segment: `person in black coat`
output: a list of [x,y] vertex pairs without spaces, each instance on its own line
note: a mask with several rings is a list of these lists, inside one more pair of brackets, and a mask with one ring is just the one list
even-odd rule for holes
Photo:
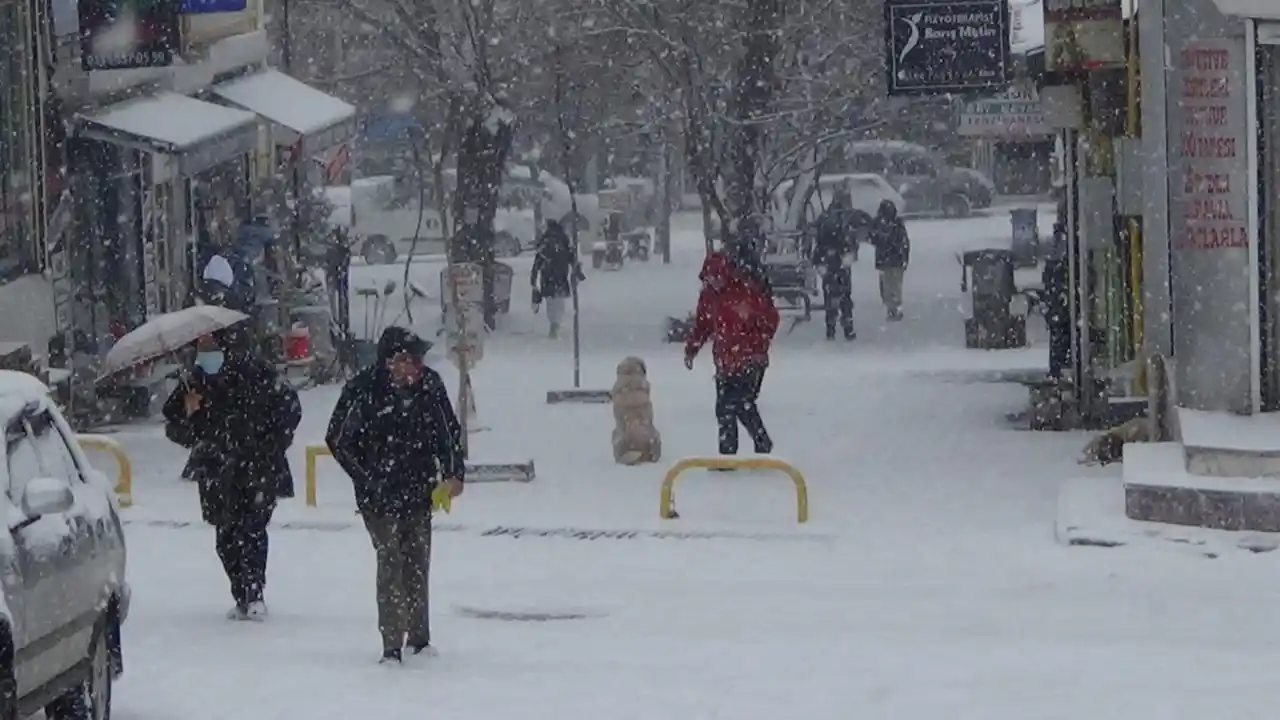
[[856,260],[857,242],[849,200],[843,195],[836,195],[831,204],[818,218],[814,245],[811,261],[822,276],[827,340],[835,339],[837,323],[841,326],[845,338],[850,341],[856,338],[853,315],[854,305],[851,295],[852,285],[852,263]]
[[905,271],[909,263],[910,243],[905,223],[899,215],[895,204],[889,200],[883,200],[880,204],[875,222],[871,232],[872,242],[876,251],[876,267],[880,275],[880,295],[885,306],[888,320],[897,321],[902,319],[902,293]]
[[294,496],[293,480],[286,456],[301,418],[301,407],[295,391],[279,377],[273,366],[251,355],[248,335],[237,326],[198,340],[195,366],[166,400],[163,409],[168,439],[191,450],[188,466],[198,485],[203,519],[216,528],[216,549],[229,581],[235,605],[227,616],[232,619],[264,620],[266,616],[264,593],[269,544],[268,527],[278,499]]
[[432,518],[432,495],[440,478],[453,498],[462,493],[465,476],[464,448],[461,428],[441,377],[423,361],[430,344],[404,328],[387,327],[378,343],[378,361],[352,378],[344,388],[329,423],[326,441],[335,459],[352,479],[357,507],[371,538],[377,558],[377,598],[379,627],[383,645],[383,661],[400,661],[405,644],[418,654],[430,648],[428,589]]
[[535,311],[545,301],[550,328],[550,337],[557,338],[565,315],[565,300],[572,296],[573,284],[584,279],[576,250],[573,246],[572,241],[559,221],[547,221],[546,231],[539,240],[538,249],[533,262],[530,279],[533,290],[533,303]]

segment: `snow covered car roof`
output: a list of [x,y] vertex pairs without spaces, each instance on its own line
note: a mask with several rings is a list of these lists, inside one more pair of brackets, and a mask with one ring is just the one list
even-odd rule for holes
[[20,413],[24,408],[33,403],[43,405],[48,402],[50,391],[49,387],[32,375],[21,372],[5,370],[0,370],[0,418],[7,420]]

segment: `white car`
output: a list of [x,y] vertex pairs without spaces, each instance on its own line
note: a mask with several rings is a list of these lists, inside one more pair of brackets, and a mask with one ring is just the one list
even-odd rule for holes
[[0,420],[4,426],[6,462],[0,480],[8,540],[0,543],[0,585],[3,589],[0,616],[0,719],[15,720],[42,712],[50,720],[73,720],[109,718],[113,682],[123,669],[120,630],[129,613],[130,593],[125,579],[126,551],[124,534],[111,483],[91,467],[66,421],[49,397],[49,389],[32,375],[0,370]]
[[[852,201],[852,208],[874,217],[883,201],[889,200],[901,214],[907,205],[901,194],[897,191],[880,175],[864,173],[860,174],[837,174],[821,175],[810,197],[804,215],[798,219],[803,223],[814,221],[831,203],[838,191],[847,190]],[[793,201],[795,180],[785,180],[774,191],[775,218],[786,217]]]

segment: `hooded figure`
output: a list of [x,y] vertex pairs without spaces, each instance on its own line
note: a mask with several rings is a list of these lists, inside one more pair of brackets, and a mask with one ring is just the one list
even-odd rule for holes
[[654,417],[646,366],[643,360],[637,357],[627,357],[617,365],[617,378],[611,392],[615,425],[612,437],[613,452],[616,463],[627,465],[642,463],[658,462],[661,457],[661,437],[654,425]]
[[853,319],[854,305],[851,295],[852,285],[852,267],[857,255],[857,242],[850,207],[851,201],[841,192],[817,220],[816,236],[811,261],[822,276],[827,340],[836,338],[837,322],[841,327],[845,338],[850,341],[856,338]]
[[876,267],[880,274],[880,292],[882,301],[886,307],[887,319],[891,321],[902,320],[902,293],[905,271],[909,263],[910,243],[905,224],[898,214],[896,205],[887,199],[881,202],[871,235],[873,244],[876,250]]
[[293,480],[286,456],[301,418],[301,408],[296,394],[269,363],[251,355],[249,335],[240,327],[235,326],[198,340],[195,366],[168,398],[162,408],[169,440],[192,450],[187,467],[198,484],[203,519],[216,527],[216,548],[230,583],[235,605],[227,616],[232,619],[264,620],[266,616],[264,592],[269,543],[267,529],[278,499],[294,496]]
[[405,328],[388,327],[379,339],[377,362],[351,379],[344,388],[330,420],[325,440],[335,459],[352,480],[356,503],[376,553],[378,622],[383,646],[383,661],[399,662],[406,644],[417,654],[430,648],[428,588],[432,522],[432,496],[438,484],[443,484],[453,498],[462,493],[465,471],[464,448],[460,425],[441,377],[423,361],[430,344]]
[[757,402],[768,361],[771,343],[780,322],[779,314],[770,295],[760,281],[738,268],[721,253],[709,253],[699,276],[703,283],[692,328],[686,343],[686,367],[692,369],[695,358],[705,343],[711,341],[716,373],[716,412],[719,428],[719,450],[722,455],[735,455],[738,448],[738,423],[748,429],[758,454],[770,454],[773,444],[758,413]]
[[564,318],[566,298],[572,297],[573,284],[584,279],[575,249],[570,238],[558,221],[547,221],[547,228],[540,240],[532,267],[530,281],[533,288],[533,303],[535,311],[545,300],[551,338],[557,337]]

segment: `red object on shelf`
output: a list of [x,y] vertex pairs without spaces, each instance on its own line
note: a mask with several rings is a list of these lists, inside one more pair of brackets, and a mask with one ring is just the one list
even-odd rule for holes
[[304,360],[310,357],[311,352],[310,345],[310,334],[308,329],[304,328],[290,330],[285,339],[285,358],[287,362],[292,362]]

